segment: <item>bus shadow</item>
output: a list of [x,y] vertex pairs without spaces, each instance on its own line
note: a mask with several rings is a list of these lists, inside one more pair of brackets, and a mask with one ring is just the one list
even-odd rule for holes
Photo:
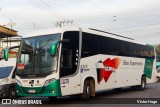
[[[79,94],[79,97],[78,95],[76,96],[71,96],[61,97],[59,98],[55,101],[50,101],[48,98],[44,101],[41,102],[44,104],[104,104],[104,103],[106,104],[115,103],[114,101],[116,100],[120,100],[117,102],[116,101],[117,104],[122,103],[124,103],[120,101],[123,101],[124,101],[128,99],[129,98],[124,97],[126,98],[121,97],[122,96],[120,95],[131,93],[137,91],[135,88],[125,88],[121,89],[118,89],[103,91],[96,93],[96,96],[93,100],[92,98],[89,100],[82,100]],[[116,96],[120,96],[120,97],[114,97]],[[144,89],[147,90],[147,89],[148,88]]]

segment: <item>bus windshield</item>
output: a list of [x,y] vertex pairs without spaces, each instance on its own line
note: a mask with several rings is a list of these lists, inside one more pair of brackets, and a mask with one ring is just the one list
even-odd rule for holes
[[56,55],[53,57],[50,56],[50,47],[52,43],[57,42],[60,40],[60,34],[50,34],[52,35],[48,35],[33,37],[23,39],[21,44],[19,53],[18,58],[17,69],[17,73],[15,73],[21,77],[25,77],[34,76],[38,77],[39,76],[41,77],[46,76],[52,73],[57,70],[57,55]]
[[13,68],[13,66],[8,66],[4,67],[0,67],[0,79],[5,78],[7,78],[10,74]]

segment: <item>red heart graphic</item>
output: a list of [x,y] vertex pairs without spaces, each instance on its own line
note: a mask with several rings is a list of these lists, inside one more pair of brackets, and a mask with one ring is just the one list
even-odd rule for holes
[[[120,59],[119,58],[115,58],[111,60],[112,59],[108,58],[103,62],[104,67],[108,66],[106,67],[113,67],[111,68],[117,69],[120,64]],[[113,72],[113,70],[105,70],[105,68],[103,68],[100,70],[100,74],[99,77],[100,77],[98,81],[99,85],[100,83],[104,78],[105,82],[107,82]]]
[[119,58],[115,58],[111,60],[112,59],[108,58],[103,62],[104,66],[112,67],[116,69],[117,69],[120,63],[120,59]]

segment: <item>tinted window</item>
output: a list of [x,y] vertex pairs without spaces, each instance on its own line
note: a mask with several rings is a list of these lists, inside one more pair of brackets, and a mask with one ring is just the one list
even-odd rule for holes
[[154,48],[149,46],[148,47],[148,54],[150,58],[154,58],[155,57],[154,54]]
[[79,32],[77,31],[67,31],[69,32],[65,32],[63,36],[63,39],[66,39],[70,41],[68,42],[63,42],[62,45],[61,58],[60,73],[60,77],[66,76],[74,74],[77,70],[78,61],[79,51]]
[[102,49],[100,45],[99,47],[99,39],[101,39],[97,36],[92,34],[87,33],[83,33],[82,36],[82,53],[81,57],[85,57],[94,55],[99,54],[97,53],[104,50]]
[[98,35],[92,34],[87,33],[83,32],[82,37],[82,53],[81,58],[91,56],[99,54],[106,54],[111,55],[126,56],[131,57],[148,58],[154,58],[154,51],[152,47],[148,48],[147,46],[133,43],[116,39],[111,38]]

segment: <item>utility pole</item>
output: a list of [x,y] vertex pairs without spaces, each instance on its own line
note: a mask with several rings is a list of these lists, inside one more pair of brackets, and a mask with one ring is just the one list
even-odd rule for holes
[[10,25],[12,31],[12,21],[10,19]]
[[65,20],[61,21],[57,21],[55,25],[58,27],[60,27],[60,28],[65,25],[70,25],[68,24],[72,25],[73,24],[73,20]]

